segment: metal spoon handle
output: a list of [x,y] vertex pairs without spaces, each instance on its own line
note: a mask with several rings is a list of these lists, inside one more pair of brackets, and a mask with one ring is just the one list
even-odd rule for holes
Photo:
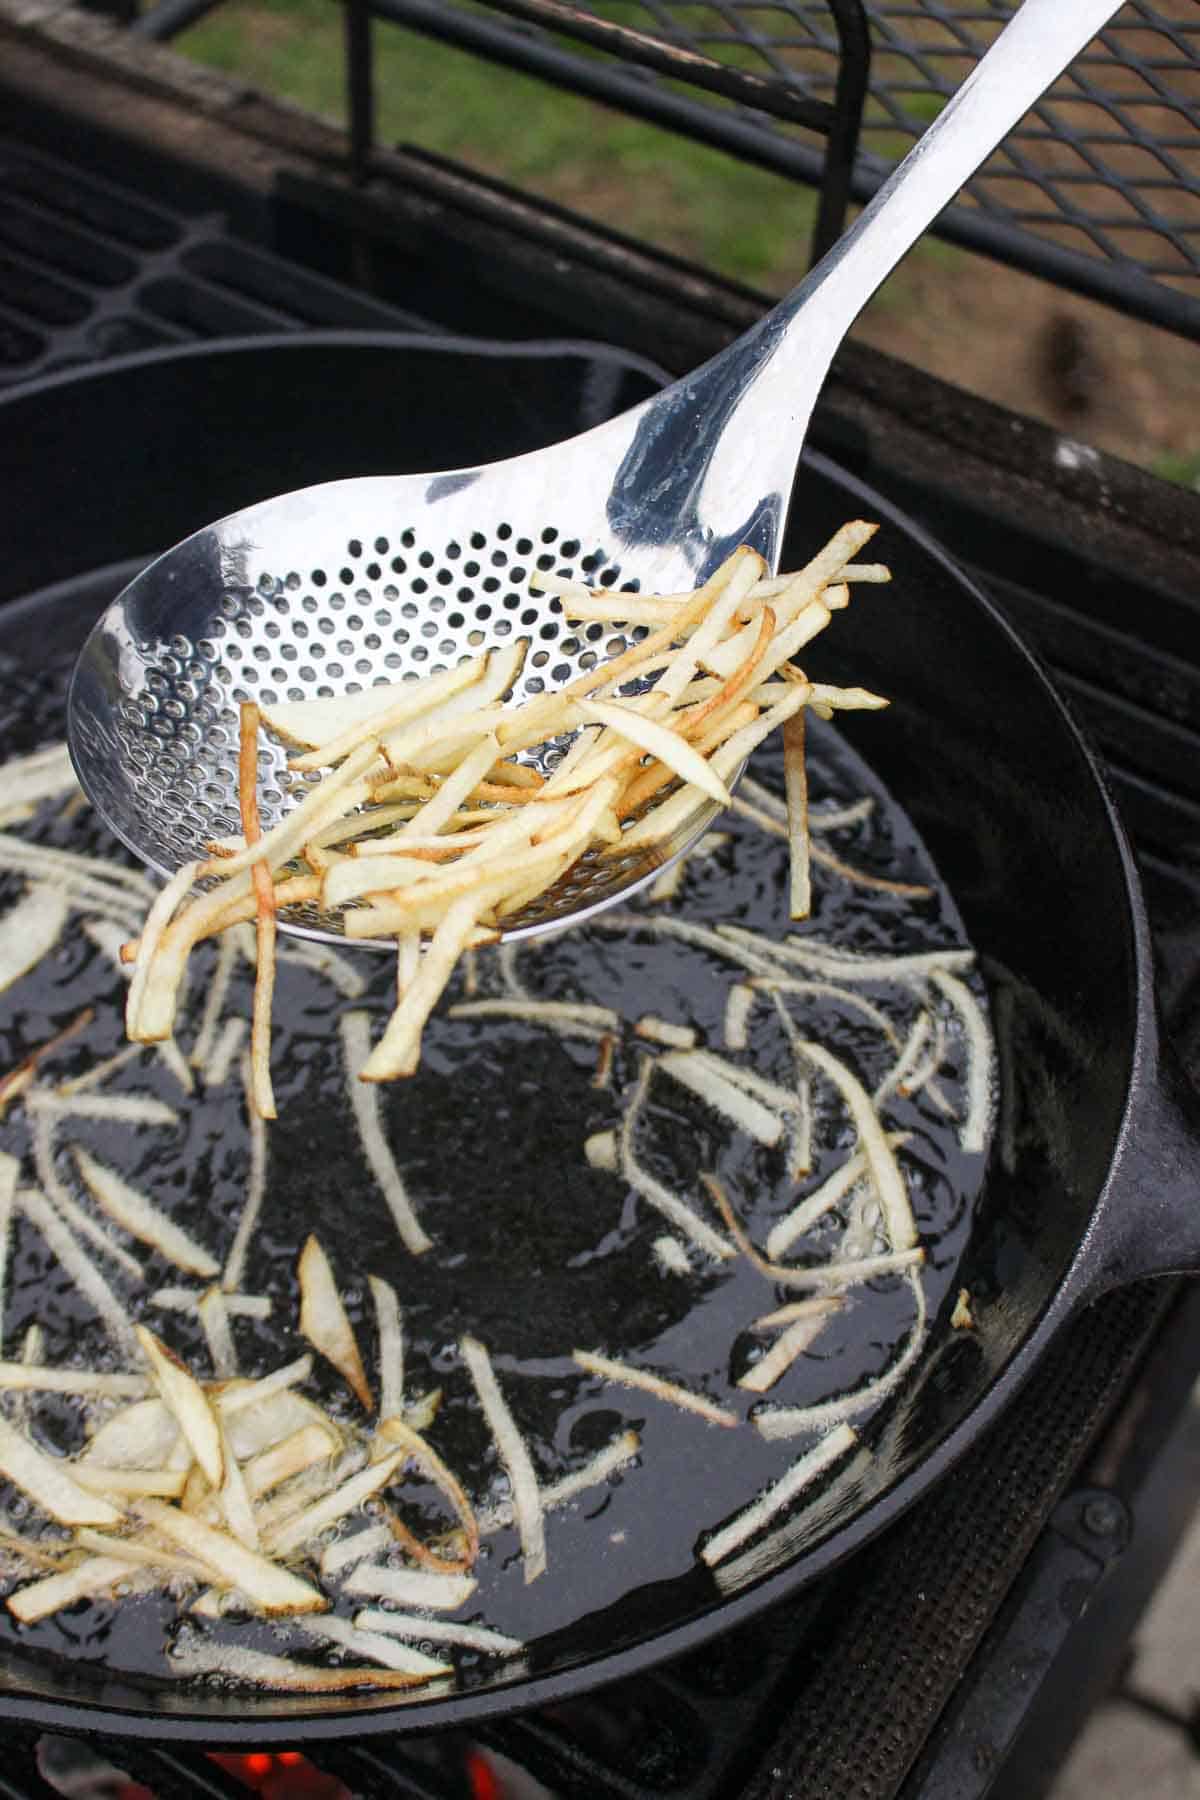
[[831,356],[870,297],[994,149],[1119,8],[1120,0],[1026,0],[904,160],[899,164],[849,230],[805,280],[783,300],[775,312],[791,322],[776,351],[776,365],[800,356],[811,367],[821,347]]
[[739,541],[754,545],[776,566],[788,495],[812,413],[835,353],[866,302],[985,159],[1116,11],[1121,0],[1026,0],[939,115],[843,237],[798,286],[735,343],[645,405],[606,504],[609,530],[626,544],[684,546],[698,581]]

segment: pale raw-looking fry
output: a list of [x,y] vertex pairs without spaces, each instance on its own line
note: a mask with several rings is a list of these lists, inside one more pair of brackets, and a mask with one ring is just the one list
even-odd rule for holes
[[46,799],[80,792],[67,744],[54,744],[42,750],[8,760],[4,766],[4,799],[6,808],[34,807]]
[[136,1565],[130,1561],[109,1555],[91,1557],[71,1569],[46,1577],[19,1590],[7,1598],[7,1608],[22,1624],[31,1624],[83,1599],[103,1594],[128,1580]]
[[658,1375],[652,1371],[639,1368],[594,1353],[575,1350],[572,1354],[575,1362],[587,1372],[610,1382],[647,1392],[683,1410],[694,1412],[710,1423],[730,1428],[736,1427],[740,1422],[736,1414],[712,1401]]
[[312,1372],[313,1360],[311,1355],[305,1354],[256,1381],[227,1389],[216,1396],[214,1403],[217,1411],[226,1422],[237,1413],[262,1406],[269,1400],[306,1380]]
[[[828,997],[836,999],[840,1005],[856,1011],[874,1026],[889,1045],[899,1054],[901,1042],[894,1026],[883,1011],[853,988],[832,980],[808,980],[777,973],[769,976],[756,976],[751,984],[756,991],[769,994],[775,1003],[778,1014],[786,1030],[791,1022],[780,1002],[780,997],[811,998]],[[801,1040],[792,1025],[790,1039],[794,1049]]]
[[224,1460],[220,1427],[204,1391],[179,1359],[144,1326],[135,1326],[137,1340],[149,1364],[163,1402],[175,1416],[182,1434],[190,1445],[197,1464],[212,1488],[220,1488],[224,1478]]
[[[81,1457],[81,1462],[94,1461],[97,1465],[110,1468],[159,1469],[165,1467],[180,1438],[178,1426],[172,1414],[157,1397],[136,1402],[115,1414],[98,1428]],[[185,1451],[190,1464],[190,1449]]]
[[230,933],[221,939],[217,948],[216,962],[206,990],[205,1003],[200,1025],[190,1056],[192,1067],[205,1070],[214,1052],[222,1011],[239,952],[236,934]]
[[868,1093],[847,1065],[825,1048],[808,1040],[801,1040],[798,1046],[803,1054],[840,1092],[857,1132],[860,1145],[866,1157],[883,1214],[889,1241],[894,1251],[904,1251],[916,1246],[918,1235],[906,1186]]
[[767,1353],[756,1362],[739,1378],[738,1386],[754,1393],[766,1393],[799,1356],[809,1348],[823,1329],[829,1318],[843,1303],[836,1297],[821,1297],[798,1304],[812,1310],[794,1319]]
[[610,1129],[595,1133],[588,1137],[584,1146],[585,1159],[590,1167],[615,1173],[618,1168],[618,1152],[616,1134]]
[[730,1260],[735,1254],[732,1246],[724,1239],[685,1201],[665,1188],[637,1162],[633,1149],[636,1123],[642,1110],[656,1064],[648,1055],[643,1060],[635,1088],[625,1112],[618,1143],[620,1172],[642,1198],[715,1260]]
[[236,1291],[242,1284],[251,1239],[256,1228],[266,1192],[267,1139],[265,1121],[254,1105],[253,1094],[253,1075],[248,1056],[242,1060],[242,1075],[249,1129],[250,1151],[250,1164],[242,1213],[224,1266],[221,1285],[228,1292]]
[[397,1297],[393,1286],[381,1277],[371,1275],[368,1281],[375,1308],[378,1336],[378,1354],[380,1389],[379,1410],[381,1418],[401,1416],[403,1409],[404,1375],[404,1348],[402,1319]]
[[258,1499],[292,1477],[336,1454],[340,1446],[334,1434],[322,1424],[314,1422],[301,1426],[290,1435],[248,1458],[243,1469],[247,1494],[252,1501]]
[[33,881],[42,881],[61,890],[74,906],[111,915],[127,916],[153,901],[155,888],[144,875],[107,860],[30,843],[7,833],[0,833],[0,868],[20,874]]
[[523,1552],[525,1581],[528,1585],[546,1570],[546,1553],[542,1505],[535,1471],[527,1448],[501,1392],[487,1350],[479,1341],[466,1336],[460,1342],[460,1351],[470,1373],[502,1461],[510,1477],[515,1521]]
[[259,1551],[260,1545],[258,1529],[245,1476],[237,1459],[231,1451],[227,1431],[221,1427],[221,1444],[224,1466],[224,1479],[218,1498],[228,1529],[241,1544],[252,1551]]
[[416,1070],[422,1029],[451,976],[460,955],[467,946],[477,923],[480,901],[478,895],[470,894],[453,902],[435,931],[420,969],[380,1039],[358,1073],[363,1081],[379,1081]]
[[423,1680],[454,1674],[452,1666],[439,1662],[416,1649],[398,1645],[393,1639],[362,1628],[357,1619],[353,1622],[331,1615],[299,1620],[300,1628],[311,1635],[379,1665]]
[[239,1368],[226,1298],[221,1289],[214,1284],[201,1296],[196,1305],[196,1311],[204,1331],[215,1375],[220,1379],[229,1379],[238,1376]]
[[148,1394],[153,1386],[150,1380],[142,1376],[87,1369],[62,1368],[52,1369],[31,1361],[11,1362],[0,1362],[0,1390],[52,1392],[113,1398],[136,1398]]
[[345,1592],[351,1595],[392,1600],[402,1605],[428,1607],[438,1610],[453,1611],[465,1604],[478,1584],[473,1576],[458,1574],[443,1574],[422,1570],[379,1567],[359,1563],[351,1572],[343,1585]]
[[[152,1304],[165,1310],[186,1312],[197,1309],[208,1290],[194,1290],[182,1287],[166,1286],[156,1291],[150,1298]],[[224,1293],[224,1304],[229,1315],[265,1319],[271,1317],[273,1306],[270,1296]]]
[[5,991],[38,964],[57,942],[67,919],[69,906],[62,893],[48,884],[34,884],[0,921],[0,992]]
[[[256,973],[251,1030],[252,1091],[255,1108],[261,1117],[272,1120],[276,1115],[269,1065],[271,1013],[275,974],[276,910],[274,887],[266,866],[260,862],[253,867],[252,876],[256,906]],[[244,842],[250,847],[261,840],[257,793],[257,759],[260,710],[255,702],[242,702],[240,707],[239,760],[239,804]]]
[[217,1585],[234,1587],[262,1612],[279,1615],[325,1610],[329,1600],[311,1585],[238,1542],[236,1538],[167,1503],[148,1499],[139,1502],[131,1509],[136,1517],[206,1568]]
[[927,1322],[927,1302],[918,1270],[911,1270],[906,1278],[914,1299],[915,1317],[906,1344],[893,1363],[879,1375],[851,1392],[807,1407],[787,1408],[766,1407],[754,1415],[753,1423],[765,1440],[774,1441],[803,1434],[845,1421],[874,1406],[894,1390],[906,1376],[923,1348]]
[[519,999],[461,1001],[448,1009],[447,1016],[451,1018],[505,1018],[545,1025],[566,1035],[580,1035],[600,1040],[606,1033],[620,1030],[620,1019],[614,1010],[599,1005],[567,1002],[523,1001]]
[[293,1552],[347,1515],[389,1483],[404,1460],[404,1452],[397,1451],[364,1469],[301,1513],[264,1534],[264,1546],[273,1556],[282,1557]]
[[507,1656],[524,1649],[521,1641],[489,1628],[453,1621],[378,1609],[364,1609],[355,1615],[354,1625],[363,1631],[380,1632],[403,1639],[446,1643],[460,1647]]
[[643,1445],[636,1431],[624,1431],[579,1468],[542,1488],[542,1505],[544,1512],[553,1512],[612,1476],[637,1460]]
[[73,1145],[72,1152],[81,1178],[98,1205],[126,1232],[155,1249],[184,1271],[202,1277],[214,1276],[220,1268],[214,1257],[169,1218],[159,1212],[150,1200],[133,1188],[116,1172],[101,1162],[81,1145]]
[[7,1271],[12,1225],[20,1166],[18,1160],[6,1152],[0,1151],[0,1331],[2,1331],[5,1312]]
[[166,1103],[151,1096],[137,1094],[107,1095],[75,1093],[64,1095],[41,1089],[29,1096],[27,1106],[29,1111],[55,1118],[76,1117],[121,1124],[177,1126],[180,1122],[178,1112]]
[[343,734],[361,729],[374,733],[390,719],[395,723],[414,715],[481,679],[485,659],[477,657],[440,677],[434,677],[421,684],[402,682],[382,684],[354,693],[263,706],[262,717],[267,726],[288,743],[330,754]]
[[184,1678],[216,1675],[257,1688],[288,1693],[315,1694],[340,1693],[365,1688],[405,1689],[422,1684],[432,1678],[374,1666],[329,1668],[303,1664],[289,1658],[226,1643],[209,1642],[171,1650],[173,1673]]
[[[175,910],[194,884],[200,869],[199,863],[193,861],[182,866],[161,891],[151,907],[141,932],[126,1001],[126,1034],[134,1041],[144,1041],[142,1015],[148,996],[150,979],[156,956]],[[158,1035],[170,1036],[169,1028]]]
[[934,1079],[940,1069],[945,1056],[946,1042],[946,1026],[945,1021],[940,1014],[934,1018],[931,1041],[921,1058],[905,1075],[900,1091],[906,1097],[911,1097],[928,1086],[932,1092],[935,1086]]
[[899,1055],[886,1075],[876,1087],[871,1098],[877,1110],[893,1092],[906,1093],[908,1076],[913,1069],[918,1066],[933,1029],[933,1021],[928,1011],[922,1010],[915,1019]]
[[[974,951],[946,949],[897,955],[864,955],[820,944],[811,939],[793,937],[764,946],[763,939],[741,927],[723,924],[715,929],[718,939],[727,939],[729,945],[737,944],[769,950],[771,958],[794,963],[835,982],[920,981],[937,971],[954,972],[968,971],[975,963]],[[664,925],[682,922],[662,921]]]
[[756,996],[756,990],[744,981],[730,987],[727,997],[723,1029],[726,1046],[731,1050],[742,1051],[748,1047],[748,1027]]
[[968,1152],[980,1152],[984,1148],[992,1101],[992,1055],[991,1038],[982,1009],[968,987],[943,967],[933,971],[931,979],[955,1008],[964,1028],[967,1050],[967,1112],[961,1130],[962,1148]]
[[474,1509],[460,1482],[415,1427],[403,1418],[392,1416],[383,1418],[377,1431],[380,1437],[400,1447],[422,1472],[445,1496],[459,1518],[465,1546],[463,1560],[469,1568],[478,1556],[479,1540],[479,1527]]
[[690,1265],[685,1246],[678,1240],[667,1233],[652,1242],[651,1250],[657,1264],[664,1273],[679,1274],[686,1274],[690,1272]]
[[77,1528],[73,1542],[80,1548],[90,1550],[99,1555],[112,1556],[131,1565],[152,1568],[162,1571],[184,1574],[196,1581],[207,1581],[207,1574],[203,1568],[190,1559],[157,1544],[140,1541],[132,1537],[106,1533],[87,1528]]
[[300,1256],[298,1270],[300,1293],[300,1331],[346,1380],[366,1410],[372,1410],[373,1399],[359,1347],[338,1291],[327,1256],[315,1235],[309,1235]]
[[[597,1453],[585,1465],[541,1489],[541,1501],[544,1512],[556,1510],[630,1465],[640,1455],[641,1443],[637,1433],[627,1429]],[[511,1502],[502,1502],[480,1515],[479,1528],[481,1535],[491,1534],[513,1523],[514,1515]]]
[[89,1462],[72,1463],[72,1479],[87,1491],[115,1500],[150,1497],[179,1500],[183,1494],[186,1478],[182,1471],[168,1471],[111,1469]]
[[321,1574],[327,1578],[341,1574],[367,1558],[389,1550],[395,1542],[389,1526],[385,1524],[362,1528],[347,1537],[332,1543],[323,1550],[320,1561]]
[[432,1242],[419,1223],[383,1129],[378,1092],[374,1085],[357,1080],[371,1053],[369,1015],[360,1011],[343,1014],[340,1024],[344,1056],[349,1076],[349,1094],[363,1149],[372,1173],[391,1212],[400,1238],[411,1254],[419,1255],[432,1248]]
[[365,1446],[355,1443],[335,1458],[328,1458],[289,1480],[268,1500],[263,1501],[258,1507],[256,1517],[264,1541],[269,1540],[273,1533],[291,1524],[314,1505],[326,1499],[352,1477],[361,1471],[368,1457]]
[[739,1129],[767,1147],[775,1147],[783,1134],[784,1120],[749,1094],[731,1078],[731,1073],[703,1057],[702,1052],[667,1053],[659,1059],[658,1067],[704,1100]]
[[112,1526],[120,1522],[122,1513],[102,1497],[88,1492],[74,1482],[60,1461],[47,1457],[0,1416],[0,1473],[25,1493],[47,1514],[62,1525]]
[[[846,1197],[857,1184],[870,1176],[870,1166],[866,1153],[861,1149],[856,1151],[786,1215],[772,1226],[765,1245],[767,1260],[777,1261],[793,1243]],[[907,1142],[907,1133],[889,1133],[886,1138],[890,1148],[897,1149]]]
[[143,1046],[135,1043],[127,1045],[112,1056],[90,1065],[86,1071],[59,1086],[56,1091],[60,1099],[90,1091],[103,1086],[111,1077],[143,1055]]
[[646,1041],[658,1043],[671,1048],[687,1050],[695,1047],[697,1034],[694,1028],[682,1025],[650,1015],[645,1015],[635,1024],[635,1035]]
[[[529,645],[525,638],[435,676],[334,699],[242,709],[239,778],[243,831],[204,864],[178,875],[153,906],[138,946],[128,1014],[131,1036],[153,1042],[168,1036],[190,950],[204,937],[245,919],[257,921],[259,949],[251,1046],[255,1109],[271,1117],[266,1032],[277,913],[304,899],[341,912],[347,938],[394,937],[400,941],[396,1012],[373,1050],[358,1060],[357,1078],[370,1083],[410,1075],[419,1061],[422,1030],[459,959],[540,897],[584,855],[629,851],[665,840],[704,803],[728,804],[730,782],[761,738],[784,726],[795,911],[806,889],[807,828],[801,803],[803,707],[824,711],[885,704],[862,689],[811,685],[791,660],[849,600],[843,574],[876,527],[852,520],[795,576],[766,578],[761,556],[743,544],[693,595],[628,599],[567,587],[568,602],[654,622],[652,634],[554,692],[539,694],[506,711]],[[266,832],[259,830],[257,788],[259,726],[307,746],[291,767],[321,779],[307,786],[295,808]],[[193,1057],[207,1069],[218,1025],[219,998],[210,997]],[[559,765],[548,778],[517,758],[551,746]],[[102,885],[97,869],[71,866],[69,879]],[[185,899],[196,875],[216,881],[213,890]],[[853,564],[855,579],[875,580],[879,568]],[[311,878],[290,874],[297,854],[309,862]],[[223,961],[213,990],[224,990],[230,966]],[[556,741],[570,732],[576,738],[563,757]]]
[[795,1287],[829,1287],[840,1289],[864,1282],[883,1274],[908,1271],[920,1266],[924,1259],[924,1251],[919,1245],[878,1255],[805,1267],[797,1267],[771,1262],[761,1254],[753,1244],[733,1209],[722,1185],[712,1174],[705,1172],[701,1178],[740,1249],[765,1277],[781,1285]]
[[798,1459],[786,1474],[705,1543],[700,1550],[701,1559],[711,1568],[722,1561],[759,1532],[822,1474],[851,1452],[858,1443],[857,1433],[848,1424],[836,1426],[810,1450]]
[[17,1204],[41,1236],[57,1261],[100,1316],[117,1344],[124,1352],[131,1352],[135,1344],[131,1321],[117,1297],[84,1251],[73,1233],[38,1188],[24,1187],[18,1190]]

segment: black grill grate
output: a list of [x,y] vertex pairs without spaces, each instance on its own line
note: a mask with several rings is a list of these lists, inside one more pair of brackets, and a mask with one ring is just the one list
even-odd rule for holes
[[400,307],[379,303],[248,243],[231,240],[220,213],[188,217],[150,205],[130,190],[14,142],[0,141],[0,387],[102,357],[228,335],[298,330],[310,326],[430,330],[428,322]]

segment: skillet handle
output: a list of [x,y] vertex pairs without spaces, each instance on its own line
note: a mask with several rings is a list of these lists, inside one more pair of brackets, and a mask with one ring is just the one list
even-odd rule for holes
[[1143,1278],[1176,1274],[1200,1274],[1200,1097],[1170,1045],[1161,1041],[1135,1076],[1135,1089],[1108,1184],[1068,1281],[1077,1304],[1087,1304],[1109,1290]]

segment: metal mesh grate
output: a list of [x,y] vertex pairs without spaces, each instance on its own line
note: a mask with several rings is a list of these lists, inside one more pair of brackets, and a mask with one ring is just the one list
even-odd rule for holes
[[[1132,0],[995,154],[938,226],[940,234],[1192,336],[1200,336],[1200,14],[1193,0]],[[937,114],[1016,9],[1011,0],[872,0],[868,7],[873,48],[870,83],[853,181],[855,197],[866,200]],[[835,101],[841,53],[829,6],[822,0],[603,0],[556,11],[591,18],[616,16],[675,49],[739,69],[812,99]],[[789,122],[739,105],[697,107],[711,115],[703,133],[742,156],[806,181],[822,178],[818,155]],[[529,46],[546,38],[521,0],[487,0],[496,11],[522,13],[522,26],[501,28]],[[406,11],[411,0],[390,0],[393,17]],[[642,70],[648,89],[658,78]]]

